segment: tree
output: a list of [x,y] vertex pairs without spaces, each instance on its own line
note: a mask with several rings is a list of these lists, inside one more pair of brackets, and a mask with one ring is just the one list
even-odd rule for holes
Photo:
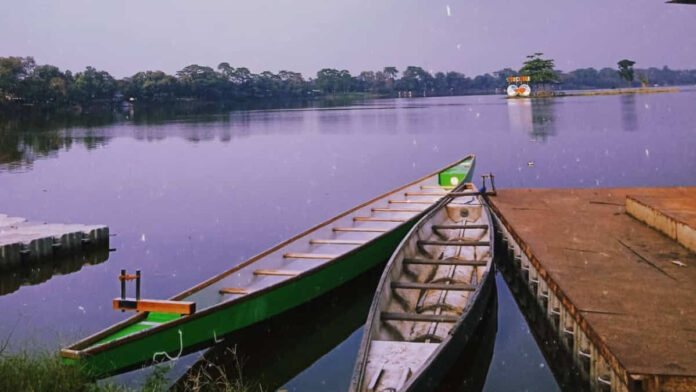
[[386,67],[385,66],[382,72],[389,78],[393,80],[394,79],[397,77],[399,71],[398,71],[396,67],[390,66]]
[[[536,90],[539,90],[546,92],[548,84],[559,81],[559,77],[557,73],[554,69],[554,60],[550,59],[542,59],[543,53],[538,52],[531,55],[525,56],[529,59],[523,63],[523,67],[520,69],[519,73],[523,75],[530,76],[532,84],[536,86]],[[536,94],[540,93],[538,91],[534,93]]]
[[176,78],[161,71],[147,71],[145,72],[140,72],[132,76],[121,81],[121,92],[125,95],[126,99],[134,98],[139,101],[156,101],[161,102],[175,100],[178,87],[178,82]]
[[618,72],[622,79],[626,81],[629,86],[634,79],[634,71],[633,66],[635,63],[633,60],[623,59],[617,63],[619,68]]
[[435,80],[431,74],[420,67],[414,66],[408,66],[406,70],[403,73],[402,77],[398,82],[396,88],[401,91],[407,91],[419,93],[425,96],[433,90]]
[[69,90],[71,99],[77,102],[84,103],[94,100],[111,100],[116,92],[117,86],[115,79],[106,71],[99,71],[92,67],[88,66],[84,71],[76,74],[74,82]]
[[7,98],[20,98],[22,88],[21,84],[27,76],[33,72],[35,65],[34,57],[0,57],[0,100]]
[[184,94],[206,100],[211,100],[218,99],[222,94],[221,84],[222,77],[210,67],[192,64],[177,72],[177,76],[181,86],[184,90]]
[[340,71],[335,69],[325,68],[317,72],[317,78],[315,82],[315,86],[320,90],[321,90],[325,93],[334,93],[342,90],[344,80],[343,80],[346,76],[350,77],[350,74],[346,75],[347,71]]

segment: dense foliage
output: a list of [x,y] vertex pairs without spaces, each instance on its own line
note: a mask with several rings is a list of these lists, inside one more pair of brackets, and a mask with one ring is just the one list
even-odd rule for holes
[[[470,77],[455,71],[432,73],[416,66],[410,66],[401,72],[395,67],[386,67],[379,71],[364,71],[353,77],[349,71],[326,68],[319,71],[315,78],[306,79],[299,73],[285,70],[275,73],[267,71],[256,74],[243,67],[236,68],[227,63],[220,63],[216,69],[195,64],[187,66],[173,75],[158,71],[146,71],[118,80],[105,71],[89,67],[80,72],[62,71],[53,65],[37,65],[32,57],[0,57],[0,105],[25,104],[60,107],[111,104],[127,101],[146,103],[156,103],[178,101],[246,101],[276,99],[301,99],[354,93],[384,96],[432,96],[494,93],[503,91],[507,84],[506,77],[519,74],[510,68],[487,74]],[[558,81],[563,89],[610,88],[623,87],[622,74],[611,68],[600,69],[588,68],[564,73],[554,69],[553,60],[541,59],[541,53],[536,53],[527,60],[519,73],[532,75],[534,81],[545,83]],[[675,71],[668,68],[635,69],[631,68],[645,85],[673,85],[696,84],[696,70]]]

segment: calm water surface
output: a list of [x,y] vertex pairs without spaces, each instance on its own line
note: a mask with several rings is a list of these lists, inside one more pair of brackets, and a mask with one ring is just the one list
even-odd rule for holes
[[[499,188],[538,187],[696,186],[696,90],[686,90],[680,93],[627,96],[570,97],[551,100],[506,100],[496,96],[379,100],[340,108],[250,111],[201,116],[180,116],[156,123],[127,120],[110,124],[42,130],[13,124],[12,130],[0,130],[0,213],[48,222],[107,224],[112,230],[111,247],[116,249],[106,262],[85,266],[78,272],[54,276],[43,283],[6,290],[0,297],[0,338],[12,336],[12,349],[56,349],[126,317],[111,310],[111,299],[119,294],[118,273],[121,268],[143,270],[143,296],[165,299],[311,226],[368,199],[435,170],[470,153],[477,154],[477,175],[493,171]],[[483,389],[487,391],[560,389],[503,280],[498,278],[498,319],[495,346]],[[304,368],[293,370],[283,382],[288,390],[338,390],[346,388],[362,332],[359,322],[353,320],[312,355]],[[358,320],[364,319],[367,304],[354,311]]]

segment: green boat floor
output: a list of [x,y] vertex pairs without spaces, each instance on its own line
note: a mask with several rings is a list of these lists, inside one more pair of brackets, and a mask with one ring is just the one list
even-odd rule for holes
[[126,327],[103,339],[94,344],[97,345],[118,339],[122,337],[154,327],[154,324],[162,324],[182,317],[178,314],[174,314],[154,312],[149,312],[145,320]]

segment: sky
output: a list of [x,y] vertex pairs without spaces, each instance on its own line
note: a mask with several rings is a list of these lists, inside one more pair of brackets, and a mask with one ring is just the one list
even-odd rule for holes
[[429,71],[457,71],[472,76],[509,67],[518,69],[528,54],[538,51],[555,60],[557,68],[566,71],[584,67],[616,67],[616,62],[624,58],[635,60],[638,68],[667,65],[673,69],[696,69],[696,6],[667,4],[662,0],[589,0],[583,1],[551,0],[504,1],[500,0],[279,0],[226,1],[136,0],[105,1],[101,0],[0,0],[0,56],[33,56],[39,64],[51,64],[77,72],[89,65],[106,70],[116,77],[128,76],[143,70],[161,70],[171,74],[191,63],[215,67],[221,62],[228,62],[234,67],[246,66],[253,72],[291,70],[313,77],[320,68],[348,69],[354,75],[363,70],[380,70],[385,66],[395,66],[401,71],[408,65],[418,65]]

